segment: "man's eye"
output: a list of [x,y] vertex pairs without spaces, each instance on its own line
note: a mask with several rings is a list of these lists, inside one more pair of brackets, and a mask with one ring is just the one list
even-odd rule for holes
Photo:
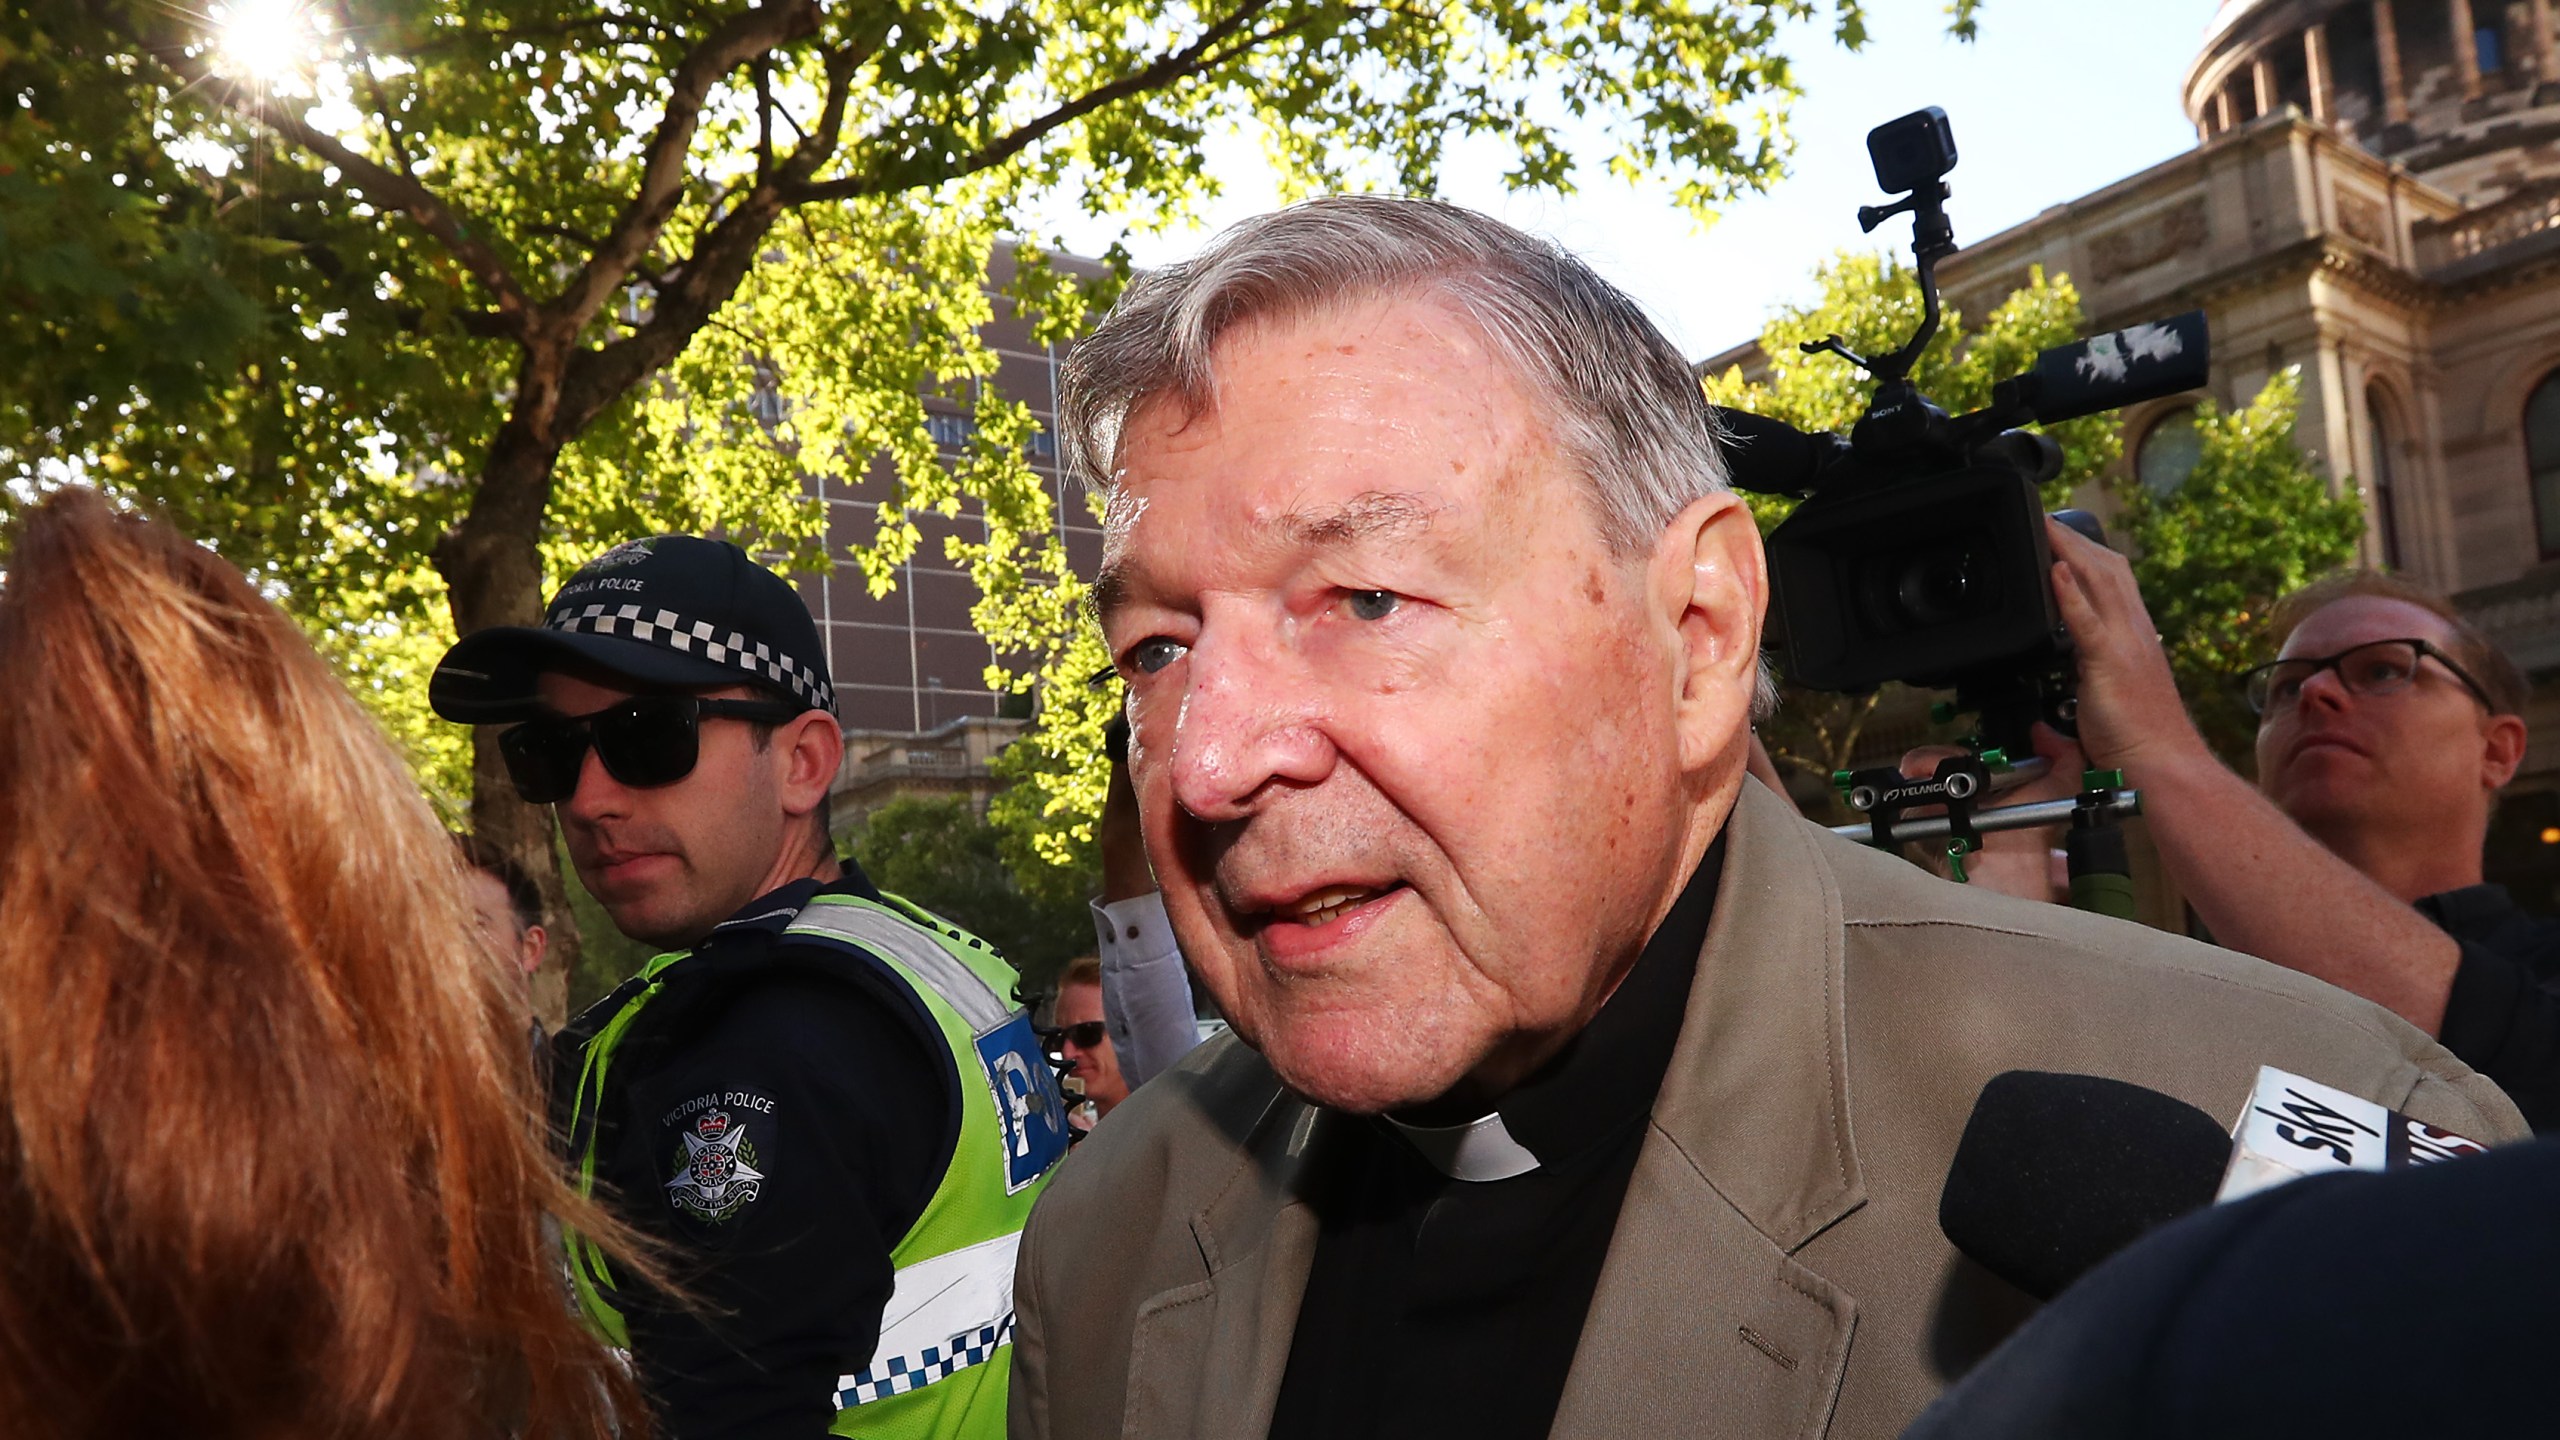
[[1376,621],[1384,618],[1393,612],[1401,602],[1401,597],[1393,592],[1378,590],[1360,590],[1349,593],[1345,602],[1351,616],[1364,621]]
[[1184,647],[1179,643],[1163,637],[1153,637],[1136,643],[1127,654],[1127,663],[1142,674],[1154,674],[1169,665],[1183,653]]

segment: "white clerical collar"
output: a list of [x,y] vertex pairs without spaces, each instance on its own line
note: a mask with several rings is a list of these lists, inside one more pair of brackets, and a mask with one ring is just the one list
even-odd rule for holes
[[1427,1161],[1450,1178],[1473,1183],[1511,1179],[1539,1168],[1538,1158],[1510,1135],[1498,1111],[1461,1125],[1425,1128],[1382,1116]]

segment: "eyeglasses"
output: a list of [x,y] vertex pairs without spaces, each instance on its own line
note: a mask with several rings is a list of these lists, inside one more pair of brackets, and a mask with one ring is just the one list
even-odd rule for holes
[[584,716],[544,716],[507,729],[499,737],[499,749],[518,794],[527,803],[541,805],[562,802],[575,795],[588,749],[592,746],[609,776],[624,785],[643,789],[671,784],[691,774],[699,757],[699,722],[705,718],[734,718],[780,724],[802,712],[779,701],[707,699],[690,695],[641,695]]
[[2434,658],[2486,707],[2496,710],[2484,688],[2447,653],[2426,640],[2411,638],[2369,642],[2326,657],[2289,657],[2257,666],[2243,674],[2245,696],[2251,712],[2262,715],[2296,705],[2302,686],[2322,670],[2335,670],[2346,691],[2361,696],[2381,696],[2405,690],[2415,681],[2422,659]]
[[1102,1021],[1086,1021],[1063,1027],[1041,1030],[1039,1034],[1044,1052],[1053,1055],[1061,1054],[1066,1044],[1071,1043],[1080,1049],[1095,1050],[1103,1044],[1107,1035],[1106,1023]]

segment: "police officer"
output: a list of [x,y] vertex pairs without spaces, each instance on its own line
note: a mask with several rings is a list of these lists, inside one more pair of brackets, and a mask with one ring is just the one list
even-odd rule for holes
[[671,1434],[685,1440],[714,1435],[999,1436],[1011,1358],[1013,1257],[1031,1201],[1068,1142],[1064,1105],[1028,1017],[1009,1003],[1012,974],[979,940],[878,890],[832,850],[825,805],[843,745],[817,628],[789,585],[723,541],[667,535],[619,546],[586,565],[555,595],[541,626],[479,631],[448,651],[430,683],[436,713],[469,724],[509,724],[498,745],[522,798],[552,806],[579,876],[623,932],[664,951],[565,1030],[555,1049],[554,1110],[580,1181],[630,1225],[665,1242],[682,1300],[618,1279],[592,1249],[571,1238],[572,1279],[594,1324],[629,1351]]

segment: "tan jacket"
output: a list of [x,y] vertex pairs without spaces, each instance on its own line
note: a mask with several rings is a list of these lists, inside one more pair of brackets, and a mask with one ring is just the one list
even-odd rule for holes
[[[1735,813],[1723,878],[1676,1050],[1653,1113],[1556,1419],[1554,1436],[1889,1437],[2022,1318],[2030,1302],[1955,1253],[1935,1223],[1940,1187],[1977,1093],[1995,1073],[2020,1068],[2110,1075],[2175,1095],[2221,1118],[2236,1115],[2262,1062],[2303,1074],[2485,1141],[2524,1139],[2527,1126],[2506,1097],[2417,1030],[2360,998],[2272,965],[2129,924],[1970,890],[1823,833],[1750,782]],[[1296,1187],[1333,1127],[1348,1123],[1287,1093],[1257,1053],[1226,1037],[1143,1088],[1066,1161],[1034,1212],[1020,1256],[1010,1433],[1018,1440],[1242,1440],[1267,1433],[1318,1228]]]

